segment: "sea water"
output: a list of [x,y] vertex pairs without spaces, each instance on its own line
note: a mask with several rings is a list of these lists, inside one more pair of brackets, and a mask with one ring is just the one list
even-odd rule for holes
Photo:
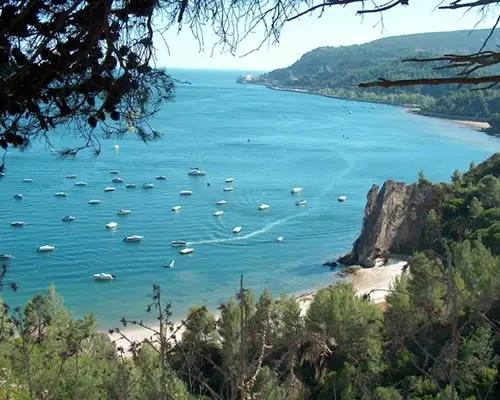
[[[139,319],[154,319],[145,311],[154,282],[159,284],[165,297],[172,303],[174,317],[182,317],[192,304],[205,304],[213,310],[237,291],[241,273],[247,286],[259,291],[269,286],[277,296],[281,291],[300,292],[326,285],[336,279],[335,273],[320,264],[347,252],[360,232],[367,192],[374,183],[381,184],[388,179],[414,182],[420,169],[432,181],[447,181],[454,168],[466,170],[470,161],[479,162],[500,149],[499,140],[454,123],[410,114],[403,108],[340,100],[304,94],[269,90],[264,87],[236,84],[237,71],[171,71],[178,80],[192,83],[177,86],[175,100],[164,107],[150,123],[164,135],[160,141],[145,145],[132,135],[102,142],[103,152],[97,158],[86,152],[70,159],[61,159],[49,152],[44,143],[36,143],[26,152],[8,151],[6,176],[0,178],[0,253],[12,253],[16,258],[8,263],[8,278],[20,286],[17,294],[4,293],[10,304],[22,304],[37,292],[44,292],[51,283],[64,296],[66,305],[77,316],[94,312],[103,328],[118,326],[121,315]],[[196,252],[190,256],[181,256],[169,242],[177,239],[189,241]],[[91,275],[101,272],[116,274],[117,280],[97,283]],[[200,167],[208,172],[203,178],[186,175],[190,167]],[[125,243],[121,240],[128,235],[144,235],[143,243]],[[53,253],[40,253],[35,250],[45,244],[57,247]],[[112,183],[114,169],[119,170],[124,183]],[[25,221],[24,228],[12,228],[9,223],[15,220]],[[71,145],[75,139],[66,135],[58,144]],[[304,189],[300,196],[290,194],[290,189],[298,186]],[[120,208],[132,209],[128,216],[115,215]],[[193,190],[192,197],[179,197],[180,190]],[[105,229],[105,223],[118,222],[117,230]],[[61,222],[65,215],[76,216],[75,222]],[[271,206],[266,212],[258,211],[260,202]],[[297,199],[307,199],[306,207],[295,206]],[[74,181],[86,181],[89,186],[76,188]],[[154,183],[154,189],[142,190],[141,184]],[[175,268],[163,268],[172,259],[176,259]],[[66,198],[53,196],[59,190],[68,193]],[[221,218],[212,215],[218,208],[225,212]],[[179,213],[170,211],[175,204],[183,206]],[[102,200],[100,205],[88,205],[90,199]],[[235,225],[243,228],[240,234],[231,233]],[[136,183],[137,189],[125,189],[126,183]],[[104,192],[105,186],[115,186],[115,192]],[[157,175],[167,175],[166,181],[154,180]],[[24,194],[24,200],[13,199],[15,193]],[[227,200],[224,207],[216,207],[216,201]],[[340,204],[337,198],[346,195],[349,200]],[[70,174],[79,175],[75,180],[64,178]],[[234,178],[233,184],[224,183],[229,176]],[[222,191],[227,185],[235,188],[230,192]],[[34,179],[31,183],[22,182],[24,177]]]

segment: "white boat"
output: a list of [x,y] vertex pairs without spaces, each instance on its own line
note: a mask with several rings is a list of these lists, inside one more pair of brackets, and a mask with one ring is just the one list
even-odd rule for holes
[[270,205],[263,203],[258,206],[258,210],[262,211],[267,210],[270,208]]
[[23,199],[23,195],[21,194],[18,194],[14,195],[14,198],[18,200],[22,200]]
[[25,178],[24,177],[23,182],[28,183],[32,182],[34,180],[30,178]]
[[62,218],[62,221],[65,222],[70,222],[75,221],[76,217],[72,216],[68,215],[70,216],[66,216]]
[[131,188],[136,188],[136,185],[134,184],[126,184],[125,187],[130,189]]
[[96,205],[101,203],[101,200],[90,200],[89,199],[88,204],[92,205]]
[[64,192],[56,192],[54,196],[57,197],[67,197],[67,194]]
[[305,200],[299,200],[294,203],[298,206],[303,206],[307,204],[307,201]]
[[183,190],[179,192],[179,195],[182,196],[191,196],[193,192],[190,190]]
[[115,144],[114,147],[115,151],[119,151],[120,147],[118,144]]
[[89,185],[88,184],[87,182],[79,181],[80,182],[75,182],[74,185],[75,186],[81,187]]
[[181,210],[182,206],[178,205],[177,206],[173,206],[171,210],[175,212],[177,212]]
[[226,178],[225,181],[226,183],[230,183],[234,182],[234,178],[230,177],[232,178]]
[[278,236],[276,239],[277,242],[282,242],[284,240],[284,236]]
[[165,268],[174,268],[175,264],[175,260],[172,259],[170,262],[164,265]]
[[214,214],[212,215],[216,216],[220,216],[224,215],[224,211],[219,210],[219,211],[214,212]]
[[23,227],[25,223],[22,221],[13,221],[12,223],[11,221],[11,226],[16,227]]
[[232,187],[224,187],[223,190],[224,192],[228,192],[233,191],[234,188]]
[[240,233],[242,231],[242,227],[238,226],[234,228],[233,228],[232,232],[236,234]]
[[131,236],[126,236],[123,240],[123,241],[128,242],[141,242],[144,238],[144,236],[137,235],[133,235]]
[[13,255],[4,253],[0,253],[0,260],[10,260],[16,258]]
[[205,176],[207,172],[199,168],[195,167],[194,168],[190,168],[188,175],[193,176]]
[[303,188],[299,187],[295,187],[291,189],[291,194],[298,194],[302,192],[303,190]]
[[115,188],[110,186],[106,187],[104,189],[105,192],[114,192],[115,190]]
[[67,179],[75,179],[79,176],[72,174],[71,175],[67,175],[66,178]]
[[110,222],[105,225],[105,227],[108,229],[116,229],[118,227],[118,223],[114,222]]
[[144,183],[142,186],[143,189],[150,189],[154,188],[154,185],[149,183]]
[[158,180],[166,180],[167,178],[166,176],[162,175],[158,176],[156,176],[155,179]]
[[347,196],[343,195],[341,196],[339,196],[338,199],[339,202],[343,202],[347,200]]
[[186,241],[178,240],[173,240],[171,243],[172,247],[184,247],[188,244],[187,243]]
[[55,246],[45,245],[38,248],[39,253],[40,252],[50,252],[55,250]]
[[98,274],[93,274],[93,278],[96,280],[113,280],[117,277],[115,275],[107,273],[96,273]]
[[217,201],[216,204],[217,205],[224,205],[228,202],[225,200],[219,200],[221,201]]
[[120,209],[117,213],[117,215],[127,215],[131,213],[132,211],[129,209]]
[[110,170],[109,173],[111,174],[115,174],[115,175],[120,173],[120,171],[118,170]]
[[191,254],[195,251],[194,250],[193,248],[185,248],[183,249],[182,249],[178,252],[182,255],[186,255]]
[[5,173],[1,172],[0,173],[0,177],[4,177],[5,175]]
[[112,179],[112,182],[115,183],[123,183],[123,179],[119,177],[116,177]]

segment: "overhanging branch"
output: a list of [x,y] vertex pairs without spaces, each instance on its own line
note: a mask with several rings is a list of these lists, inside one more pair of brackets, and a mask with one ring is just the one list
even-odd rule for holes
[[500,82],[500,75],[492,75],[494,76],[474,77],[461,77],[439,78],[416,79],[402,80],[388,80],[381,78],[377,81],[363,83],[359,84],[359,88],[382,87],[386,88],[391,87],[413,86],[420,85],[432,85],[455,84],[467,84],[476,85],[486,83],[496,83]]

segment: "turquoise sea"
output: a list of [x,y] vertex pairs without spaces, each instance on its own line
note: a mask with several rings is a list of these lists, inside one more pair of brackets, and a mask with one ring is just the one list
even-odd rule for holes
[[[121,315],[149,319],[145,309],[153,283],[159,283],[172,304],[175,317],[183,317],[190,305],[203,303],[213,310],[237,290],[240,274],[244,273],[246,285],[259,290],[269,286],[277,296],[280,291],[299,292],[323,286],[335,279],[335,274],[320,264],[347,252],[360,231],[367,192],[373,183],[382,184],[387,178],[412,182],[421,168],[432,181],[448,180],[453,168],[466,169],[471,160],[479,162],[500,149],[500,141],[451,122],[411,115],[401,108],[340,100],[236,84],[235,80],[240,73],[233,71],[171,71],[176,78],[192,84],[178,86],[175,101],[167,105],[150,123],[165,135],[161,141],[145,145],[132,136],[103,143],[104,152],[96,158],[87,153],[64,161],[50,153],[43,143],[37,143],[24,153],[9,151],[6,176],[0,179],[0,253],[11,253],[17,258],[9,262],[8,277],[19,284],[18,294],[5,294],[10,304],[22,304],[36,292],[44,291],[52,282],[63,296],[69,309],[79,316],[92,312],[96,314],[103,328],[118,326]],[[170,243],[174,238],[193,242],[193,256],[180,256]],[[305,208],[297,207],[289,189],[295,186],[303,187],[302,198],[308,201]],[[117,274],[116,281],[101,283],[90,278],[99,271]],[[195,165],[208,171],[206,177],[189,177],[186,172]],[[223,217],[214,217],[216,200],[227,199]],[[118,169],[124,184],[112,184],[109,170]],[[144,235],[143,243],[123,243],[123,236]],[[88,187],[75,187],[67,174],[77,174],[79,180],[88,182]],[[46,243],[57,247],[52,254],[39,253],[35,250]],[[223,192],[226,177],[234,177],[234,192]],[[111,221],[120,223],[116,231],[105,230],[105,224]],[[124,217],[115,215],[120,208],[132,209],[132,214]],[[256,210],[260,201],[271,205],[267,213]],[[25,221],[24,228],[12,228],[9,223],[15,220]],[[66,215],[76,215],[76,221],[67,224],[60,220]],[[168,269],[161,266],[173,258],[177,261],[174,269]],[[156,185],[153,190],[142,190],[140,186],[147,181]],[[179,190],[193,190],[192,197],[179,197]],[[231,233],[234,226],[244,227],[239,236]],[[180,214],[170,211],[173,205],[183,205]],[[103,202],[95,207],[86,203],[92,198]],[[66,135],[59,143],[69,144],[74,138]],[[338,195],[349,196],[345,204],[337,201]],[[54,197],[57,191],[67,192],[67,198]],[[116,186],[116,192],[103,192],[108,185]],[[167,181],[155,181],[156,175],[167,175]],[[125,183],[137,183],[137,189],[126,189]],[[17,192],[25,196],[21,201],[12,198]],[[281,244],[275,240],[280,234],[285,238]],[[34,182],[24,183],[23,178],[31,178]]]

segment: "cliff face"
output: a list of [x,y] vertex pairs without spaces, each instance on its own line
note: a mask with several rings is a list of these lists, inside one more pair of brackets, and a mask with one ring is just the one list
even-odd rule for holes
[[354,243],[352,252],[338,260],[344,264],[359,264],[365,267],[374,267],[387,252],[408,252],[421,248],[424,242],[424,234],[428,212],[437,202],[437,191],[435,187],[426,183],[408,185],[404,183],[390,180],[385,182],[381,189],[374,184],[367,194],[367,201],[361,234]]

